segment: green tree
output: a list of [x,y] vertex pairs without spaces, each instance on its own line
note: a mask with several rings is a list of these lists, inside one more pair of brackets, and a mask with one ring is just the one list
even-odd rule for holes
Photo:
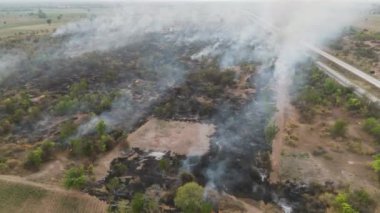
[[194,182],[190,182],[178,188],[176,195],[174,200],[175,206],[182,210],[185,213],[190,213],[206,211],[209,213],[211,209],[209,204],[203,201],[203,197],[204,191],[203,187],[198,184]]
[[76,189],[83,189],[87,182],[87,177],[86,177],[84,168],[81,166],[79,167],[73,167],[69,169],[66,173],[64,177],[64,186],[69,189],[73,188]]

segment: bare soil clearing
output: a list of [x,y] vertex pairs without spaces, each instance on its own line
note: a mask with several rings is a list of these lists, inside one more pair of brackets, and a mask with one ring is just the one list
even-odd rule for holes
[[128,136],[129,146],[144,149],[148,149],[158,151],[172,151],[178,154],[187,155],[204,155],[209,149],[209,137],[214,133],[215,129],[214,125],[179,121],[166,121],[153,118],[151,119],[133,133]]
[[[380,147],[374,143],[372,138],[362,131],[362,126],[359,119],[342,110],[334,109],[331,111],[317,116],[312,124],[307,124],[301,123],[297,115],[292,116],[292,119],[287,121],[286,132],[282,137],[284,137],[286,146],[282,148],[279,174],[280,180],[296,180],[308,183],[315,182],[323,184],[327,181],[332,181],[343,186],[350,185],[351,189],[364,189],[375,197],[380,196],[380,191],[379,184],[376,173],[370,168],[369,164],[372,160],[372,156]],[[345,120],[348,124],[348,129],[345,138],[332,138],[329,134],[329,128],[338,119]]]

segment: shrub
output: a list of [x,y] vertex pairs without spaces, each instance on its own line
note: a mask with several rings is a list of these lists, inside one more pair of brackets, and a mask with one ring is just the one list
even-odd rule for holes
[[64,186],[69,189],[73,188],[76,189],[83,189],[87,182],[87,177],[86,177],[84,168],[82,166],[80,167],[73,167],[69,169],[66,173],[64,177]]
[[96,131],[99,136],[101,136],[105,134],[106,130],[106,125],[104,121],[102,120],[98,122],[95,128],[96,128]]
[[380,122],[374,118],[367,118],[364,123],[363,128],[365,131],[373,136],[379,141],[380,141]]
[[58,102],[57,102],[53,108],[54,112],[59,115],[65,115],[65,114],[73,112],[79,106],[79,102],[77,99],[69,97],[70,96],[62,96]]
[[335,198],[334,202],[335,208],[339,210],[339,212],[346,213],[360,213],[354,209],[353,208],[348,202],[348,198],[346,193],[339,193]]
[[70,87],[69,95],[72,97],[78,97],[84,93],[88,88],[88,84],[86,80],[81,80],[80,82],[72,84]]
[[347,123],[345,121],[341,120],[337,120],[332,127],[331,126],[330,132],[333,137],[338,137],[338,136],[342,137],[345,136],[347,129]]
[[372,161],[371,166],[374,170],[376,172],[380,174],[380,154],[379,154],[375,156],[373,162]]
[[272,143],[272,142],[276,135],[278,131],[278,127],[273,123],[269,123],[266,127],[264,131],[265,137],[266,142],[268,143]]
[[365,131],[370,133],[372,129],[379,125],[380,125],[380,124],[376,119],[371,117],[372,118],[369,118],[364,121],[363,128]]
[[113,192],[120,186],[120,182],[119,178],[115,177],[114,177],[110,179],[106,185],[107,189]]
[[176,195],[174,200],[175,206],[182,210],[185,213],[202,212],[202,210],[205,211],[209,210],[209,204],[203,201],[203,197],[204,191],[203,187],[194,182],[190,182],[178,188]]
[[170,161],[166,159],[162,158],[164,159],[159,160],[159,167],[161,171],[165,172],[169,169],[170,163]]
[[117,176],[120,176],[124,174],[128,169],[127,165],[124,164],[120,162],[118,163],[116,163],[113,167],[113,171],[115,171]]
[[60,138],[62,139],[66,139],[72,135],[76,130],[77,126],[75,125],[73,121],[70,120],[65,122],[61,125],[60,130]]
[[55,143],[54,142],[49,140],[45,140],[41,145],[41,148],[43,152],[43,159],[47,159],[50,158],[50,157],[55,146]]
[[108,150],[112,141],[112,138],[107,134],[103,134],[105,135],[101,135],[97,142],[97,147],[99,151],[104,152]]
[[353,208],[359,212],[373,212],[374,205],[375,203],[367,192],[363,190],[355,190],[348,195],[348,201]]
[[362,104],[360,100],[356,98],[352,98],[354,97],[350,98],[349,98],[347,102],[347,108],[350,110],[356,110],[360,109],[360,108]]
[[71,139],[70,144],[72,153],[77,156],[90,156],[94,151],[94,147],[93,143],[92,143],[87,140],[83,138],[82,138]]
[[132,212],[135,213],[150,213],[159,212],[159,208],[157,202],[151,198],[141,193],[136,193],[138,194],[135,194],[131,202]]
[[0,122],[0,134],[5,134],[10,132],[12,128],[12,123],[8,120],[10,119],[2,119]]
[[42,163],[43,151],[43,150],[39,147],[29,153],[27,157],[26,166],[35,167],[33,168],[38,168],[41,164]]

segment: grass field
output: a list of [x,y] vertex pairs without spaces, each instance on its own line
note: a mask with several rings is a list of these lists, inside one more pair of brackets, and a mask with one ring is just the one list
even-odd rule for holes
[[[48,7],[28,6],[14,6],[4,5],[0,4],[0,38],[9,37],[16,35],[20,33],[39,33],[45,31],[51,31],[60,26],[66,23],[98,15],[105,11],[105,8],[100,7],[82,6],[84,5],[70,6],[71,7],[57,5]],[[42,18],[38,16],[40,9],[47,17]],[[47,24],[47,20],[51,20],[51,24]]]
[[373,14],[366,17],[367,18],[362,19],[355,24],[354,27],[356,27],[360,29],[366,29],[373,32],[380,32],[380,27],[379,29],[380,23],[380,14]]
[[25,181],[17,177],[3,176],[0,179],[0,213],[10,213],[8,212],[21,213],[31,213],[35,212],[42,213],[49,213],[53,212],[58,213],[84,213],[88,212],[95,213],[99,213],[106,212],[107,204],[100,201],[95,198],[83,193],[72,191],[68,191],[56,187]]

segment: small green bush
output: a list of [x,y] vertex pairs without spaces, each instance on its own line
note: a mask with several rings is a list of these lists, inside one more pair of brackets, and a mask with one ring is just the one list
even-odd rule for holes
[[272,142],[276,135],[278,131],[278,127],[273,123],[269,123],[265,129],[264,131],[265,137],[266,142],[268,143],[272,143]]
[[87,179],[84,168],[82,166],[80,167],[73,167],[69,169],[66,173],[64,177],[64,186],[69,189],[73,188],[74,189],[83,189],[85,186],[87,182]]
[[333,138],[334,137],[341,137],[345,136],[347,129],[347,123],[345,121],[341,120],[337,120],[332,127],[331,126],[330,132]]
[[376,172],[380,174],[380,154],[379,154],[375,156],[373,162],[372,161],[371,166],[374,170]]
[[153,199],[141,193],[136,193],[138,194],[135,194],[131,202],[132,212],[135,213],[152,213],[159,212],[159,210],[158,203]]
[[353,98],[349,98],[347,101],[347,108],[350,110],[359,110],[361,108],[362,104],[360,100],[360,99],[352,97]]
[[98,122],[95,128],[98,135],[101,136],[105,134],[106,130],[106,125],[104,121],[102,120]]
[[340,193],[335,197],[334,204],[335,207],[339,212],[344,213],[360,213],[354,209],[353,208],[348,202],[348,198],[346,193]]
[[77,126],[78,125],[75,125],[73,121],[69,120],[65,122],[60,126],[60,137],[62,140],[66,139],[71,136],[71,135],[75,133]]
[[369,118],[364,121],[364,123],[363,128],[366,132],[370,134],[376,138],[376,140],[380,141],[380,122],[374,118]]
[[43,152],[42,148],[39,147],[35,149],[28,154],[26,162],[26,166],[30,167],[39,168],[42,162]]
[[113,192],[114,191],[120,186],[120,182],[119,178],[115,177],[114,177],[110,179],[106,185],[107,189]]

